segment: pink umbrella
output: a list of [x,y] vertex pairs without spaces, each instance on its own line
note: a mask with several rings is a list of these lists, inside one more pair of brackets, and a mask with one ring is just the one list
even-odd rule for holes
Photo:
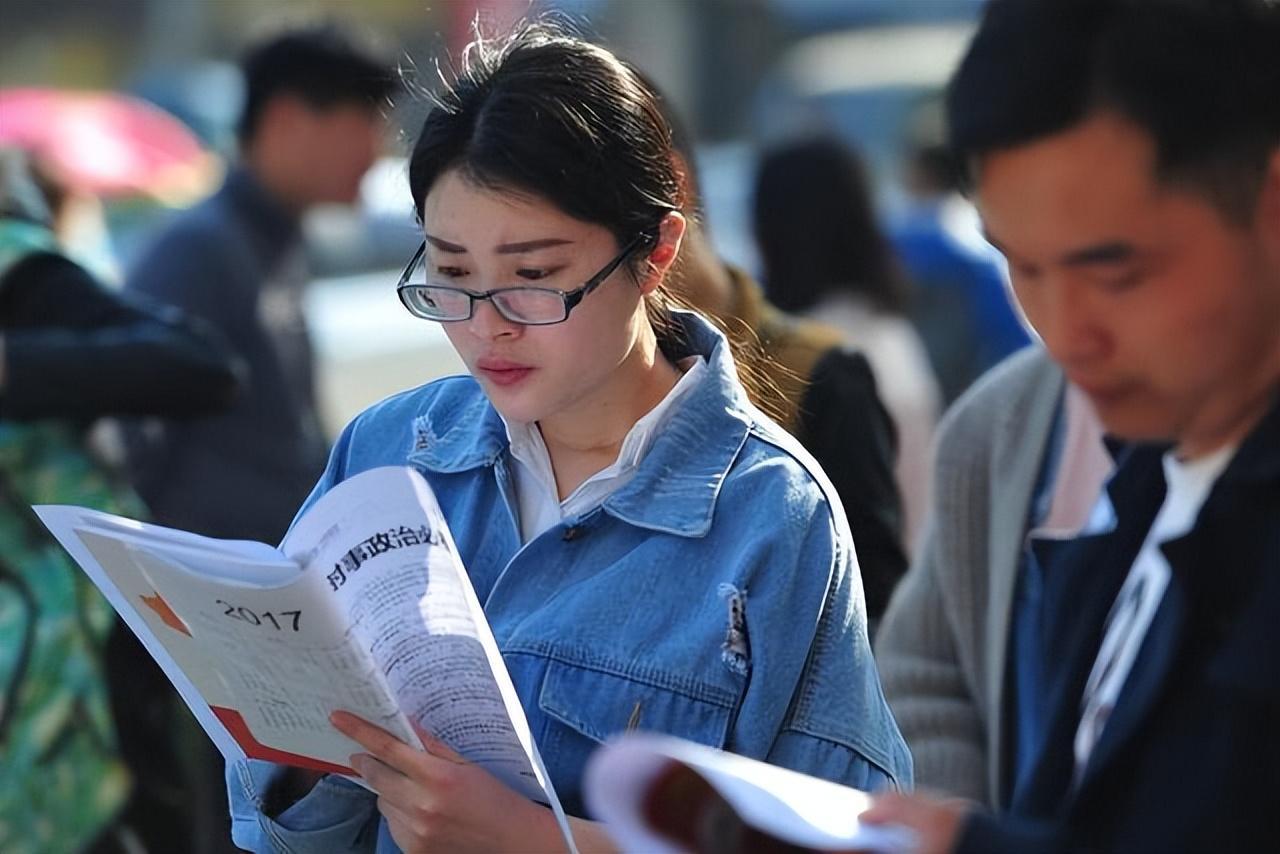
[[30,151],[37,162],[70,187],[103,196],[146,194],[164,201],[188,200],[208,189],[216,172],[216,159],[204,150],[196,136],[176,118],[152,104],[130,96],[108,92],[70,92],[44,88],[15,88],[0,90],[0,145],[14,145]]

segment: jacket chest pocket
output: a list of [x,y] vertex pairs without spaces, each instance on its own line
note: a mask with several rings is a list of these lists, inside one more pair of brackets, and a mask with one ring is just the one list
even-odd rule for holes
[[565,809],[582,816],[581,781],[583,768],[592,751],[609,738],[632,729],[666,733],[716,748],[725,747],[736,700],[718,689],[677,690],[628,677],[551,660],[538,699],[539,709],[548,719],[540,749],[549,774],[556,784]]

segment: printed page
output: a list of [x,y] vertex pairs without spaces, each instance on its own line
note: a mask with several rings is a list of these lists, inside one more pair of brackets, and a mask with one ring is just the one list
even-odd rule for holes
[[78,508],[40,507],[37,512],[121,615],[169,677],[215,744],[228,760],[246,756],[350,775],[346,759],[361,748],[331,727],[327,714],[340,705],[403,736],[413,736],[371,658],[348,637],[322,580],[304,577],[299,566],[265,544],[211,539]]
[[820,779],[669,736],[634,732],[617,738],[596,751],[587,765],[584,794],[592,815],[605,823],[612,838],[624,851],[645,851],[654,854],[677,854],[684,850],[651,827],[645,803],[662,772],[674,761],[695,770],[746,824],[784,842],[815,851],[904,852],[914,850],[914,836],[905,829],[862,826],[857,818],[871,803],[867,793]]
[[565,818],[549,782],[510,677],[429,485],[417,472],[404,466],[368,470],[338,485],[310,508],[286,539],[281,549],[312,575],[326,579],[328,588],[343,604],[350,627],[378,663],[401,710],[426,731],[450,745],[460,755],[483,766],[518,793],[552,806],[572,847]]
[[373,660],[349,632],[323,579],[302,574],[283,586],[269,588],[217,579],[192,571],[179,552],[128,544],[134,560],[181,624],[177,632],[186,633],[205,659],[205,669],[213,673],[218,685],[205,695],[214,711],[251,757],[351,775],[347,757],[363,749],[333,728],[328,714],[342,707],[402,737],[414,737]]
[[[148,604],[148,600],[157,604],[155,591],[147,582],[123,545],[100,532],[101,517],[125,530],[152,527],[142,523],[75,506],[42,505],[32,508],[52,534],[88,576],[161,668],[220,752],[229,759],[244,757],[244,752],[231,734],[213,712],[202,691],[218,686],[208,675],[203,656],[187,636],[173,633],[159,612]],[[90,534],[82,539],[82,529]]]
[[248,756],[350,775],[346,758],[362,749],[332,728],[327,715],[341,708],[380,726],[407,743],[420,748],[411,720],[527,797],[551,805],[571,852],[575,851],[567,821],[550,784],[513,684],[429,485],[410,467],[386,467],[357,474],[326,493],[296,524],[279,551],[259,543],[221,541],[73,507],[35,507],[44,522],[98,586],[164,670],[227,759]]

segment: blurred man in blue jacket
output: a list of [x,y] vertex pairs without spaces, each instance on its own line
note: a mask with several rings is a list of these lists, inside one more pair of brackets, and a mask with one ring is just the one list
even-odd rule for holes
[[175,219],[127,274],[127,290],[175,305],[216,325],[250,366],[249,384],[238,405],[222,416],[192,421],[156,421],[132,426],[128,444],[136,486],[161,523],[212,536],[277,542],[323,468],[328,454],[316,412],[311,347],[301,305],[307,277],[299,218],[317,203],[354,203],[362,177],[377,156],[384,127],[382,111],[395,83],[391,70],[338,30],[327,27],[288,31],[249,50],[243,63],[247,93],[239,128],[241,157],[218,194]]

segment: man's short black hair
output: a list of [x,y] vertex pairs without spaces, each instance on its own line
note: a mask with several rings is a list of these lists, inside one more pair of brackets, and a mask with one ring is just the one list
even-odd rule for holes
[[1148,132],[1156,144],[1158,180],[1188,183],[1236,221],[1251,216],[1269,155],[1280,143],[1280,6],[1273,0],[990,0],[980,28],[948,90],[947,105],[950,144],[959,162],[1066,130],[1096,112],[1111,110]]
[[286,31],[253,46],[244,54],[241,65],[245,80],[245,99],[238,128],[241,142],[252,139],[265,106],[273,97],[283,93],[294,95],[316,109],[347,103],[377,104],[391,96],[398,84],[394,69],[370,49],[358,44],[335,24],[327,23]]

